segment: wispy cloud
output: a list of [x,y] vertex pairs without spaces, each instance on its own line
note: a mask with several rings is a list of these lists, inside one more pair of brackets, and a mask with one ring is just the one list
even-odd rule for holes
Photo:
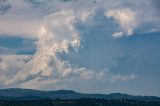
[[133,80],[137,78],[138,78],[138,76],[133,74],[129,75],[115,75],[111,76],[111,82],[113,83],[121,81],[125,81],[124,82],[129,80]]

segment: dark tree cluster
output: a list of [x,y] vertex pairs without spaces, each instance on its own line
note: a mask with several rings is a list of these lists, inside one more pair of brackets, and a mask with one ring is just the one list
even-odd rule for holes
[[116,100],[97,99],[77,99],[63,100],[58,99],[56,100],[0,100],[0,106],[160,106],[160,102],[156,101],[139,101],[126,99]]

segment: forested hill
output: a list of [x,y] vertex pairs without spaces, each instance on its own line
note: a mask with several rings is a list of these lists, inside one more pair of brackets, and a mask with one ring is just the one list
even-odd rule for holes
[[54,99],[73,99],[88,98],[105,99],[109,100],[114,99],[128,99],[142,101],[160,101],[160,97],[150,96],[134,96],[126,94],[117,93],[107,94],[91,94],[79,93],[74,91],[68,90],[49,91],[42,91],[30,89],[23,89],[15,88],[17,89],[10,88],[12,89],[0,89],[0,100],[36,100],[49,99],[53,100]]
[[140,101],[124,99],[118,100],[114,100],[98,99],[72,99],[62,100],[58,99],[60,100],[0,100],[0,106],[160,106],[160,102],[152,101]]

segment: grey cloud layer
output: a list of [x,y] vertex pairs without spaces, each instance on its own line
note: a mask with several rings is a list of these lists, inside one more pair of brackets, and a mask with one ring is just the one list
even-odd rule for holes
[[0,3],[0,14],[4,14],[5,12],[11,8],[11,6],[7,1],[3,0],[1,0]]

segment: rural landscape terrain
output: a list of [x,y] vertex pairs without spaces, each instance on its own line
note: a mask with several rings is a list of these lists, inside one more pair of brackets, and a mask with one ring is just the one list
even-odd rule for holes
[[89,94],[79,93],[69,90],[48,91],[41,91],[29,89],[17,89],[14,88],[10,89],[1,89],[0,92],[0,106],[160,106],[160,97],[150,96],[135,96],[124,94],[117,93],[107,94]]

